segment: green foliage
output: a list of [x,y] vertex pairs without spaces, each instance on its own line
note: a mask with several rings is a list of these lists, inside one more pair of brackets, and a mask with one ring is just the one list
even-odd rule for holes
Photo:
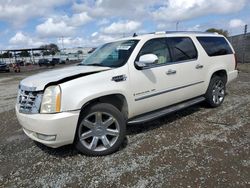
[[52,43],[47,45],[43,45],[39,48],[43,48],[46,50],[42,50],[43,55],[54,55],[58,52],[60,52],[59,47],[55,44]]
[[19,53],[20,57],[29,57],[30,55],[31,54],[27,51],[22,51]]
[[212,28],[208,29],[205,31],[208,32],[215,33],[215,32],[219,34],[224,35],[226,37],[228,37],[229,34],[227,30]]
[[2,55],[1,53],[0,56],[2,58],[12,58],[12,52],[11,54],[8,50],[6,53],[5,51]]

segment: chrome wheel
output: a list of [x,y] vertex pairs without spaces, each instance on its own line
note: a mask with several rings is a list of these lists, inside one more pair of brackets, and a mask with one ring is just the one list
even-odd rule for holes
[[80,125],[80,128],[78,132],[79,139],[83,146],[92,151],[104,151],[112,147],[116,142],[119,136],[120,132],[120,127],[118,122],[111,114],[104,112],[93,112],[85,117],[82,121]]
[[214,85],[212,91],[212,98],[213,102],[217,105],[223,102],[225,95],[225,88],[224,84],[222,80],[217,80]]

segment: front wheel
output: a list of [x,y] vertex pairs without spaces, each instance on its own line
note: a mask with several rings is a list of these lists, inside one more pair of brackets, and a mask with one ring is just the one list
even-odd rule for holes
[[117,108],[110,104],[104,103],[98,103],[86,109],[81,115],[79,123],[76,134],[76,140],[75,144],[77,149],[84,154],[88,155],[97,156],[107,155],[112,153],[118,150],[123,142],[126,134],[126,122],[121,112]]
[[224,79],[221,77],[217,76],[213,76],[210,81],[210,83],[208,87],[207,91],[205,95],[207,103],[212,107],[216,107],[220,106],[223,102],[225,97],[225,93],[226,87],[225,79]]

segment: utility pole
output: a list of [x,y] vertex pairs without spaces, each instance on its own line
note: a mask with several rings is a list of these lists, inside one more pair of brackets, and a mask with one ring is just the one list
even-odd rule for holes
[[176,24],[176,31],[178,31],[179,21],[177,21]]
[[61,37],[62,47],[63,52],[64,50],[64,36]]
[[245,63],[245,58],[246,44],[246,39],[247,29],[248,25],[246,24],[244,27],[244,34],[243,39],[244,37],[243,46],[243,52],[242,63]]
[[244,33],[246,36],[248,26],[247,23],[244,27]]

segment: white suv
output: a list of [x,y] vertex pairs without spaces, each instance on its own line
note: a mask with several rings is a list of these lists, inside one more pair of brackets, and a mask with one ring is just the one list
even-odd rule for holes
[[130,124],[146,122],[180,109],[187,107],[205,100],[213,107],[219,106],[224,101],[226,84],[237,77],[236,62],[233,48],[224,36],[216,34],[192,32],[160,32],[127,38],[105,44],[94,51],[90,56],[77,66],[41,73],[27,78],[21,81],[16,107],[16,113],[26,135],[34,140],[54,148],[64,145],[74,143],[77,149],[86,155],[106,155],[118,150],[126,135],[126,124]]

